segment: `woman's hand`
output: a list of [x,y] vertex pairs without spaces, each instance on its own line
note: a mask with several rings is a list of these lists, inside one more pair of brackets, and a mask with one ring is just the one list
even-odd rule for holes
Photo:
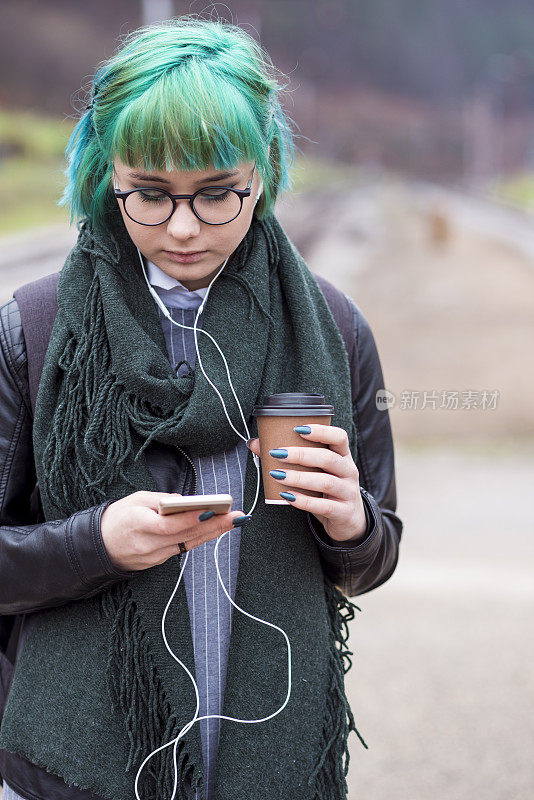
[[[328,425],[309,424],[310,434],[299,434],[312,441],[328,444],[329,448],[293,447],[280,444],[279,448],[287,452],[287,457],[280,458],[280,469],[286,473],[286,478],[273,477],[280,482],[282,491],[286,486],[294,499],[291,504],[314,515],[324,527],[330,537],[339,542],[355,542],[364,537],[367,527],[367,522],[359,482],[359,473],[350,451],[347,433],[344,429]],[[286,468],[287,463],[320,468],[323,472],[303,472]],[[311,497],[298,492],[299,487],[324,493],[324,498]],[[255,438],[249,441],[249,447],[256,455],[260,455],[259,439]]]
[[101,529],[103,541],[111,561],[117,569],[132,571],[145,569],[162,563],[180,552],[179,542],[185,543],[188,551],[233,529],[233,519],[245,516],[243,512],[234,510],[223,515],[215,515],[207,520],[199,521],[202,510],[185,511],[170,515],[160,515],[157,510],[160,499],[176,496],[168,493],[143,491],[138,491],[112,503],[104,510],[101,520]]

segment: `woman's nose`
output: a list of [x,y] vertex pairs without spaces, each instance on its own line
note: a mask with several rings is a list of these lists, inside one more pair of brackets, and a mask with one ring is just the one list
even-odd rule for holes
[[189,201],[185,200],[177,200],[174,212],[167,223],[168,231],[173,237],[178,239],[187,238],[197,235],[200,231],[201,222],[196,216],[190,206]]

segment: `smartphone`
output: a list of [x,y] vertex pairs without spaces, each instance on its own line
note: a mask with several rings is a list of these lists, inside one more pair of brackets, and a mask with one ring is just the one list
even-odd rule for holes
[[213,510],[216,514],[220,515],[228,513],[231,509],[233,498],[230,494],[184,495],[177,494],[169,498],[164,498],[160,500],[158,510],[160,514],[165,515],[173,514],[191,510]]

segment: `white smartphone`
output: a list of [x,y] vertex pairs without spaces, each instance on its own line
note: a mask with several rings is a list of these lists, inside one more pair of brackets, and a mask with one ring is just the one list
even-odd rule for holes
[[191,510],[213,510],[216,514],[220,515],[228,513],[231,509],[233,498],[230,494],[190,495],[184,496],[177,494],[169,498],[164,498],[160,500],[158,510],[160,514],[165,515],[173,514]]

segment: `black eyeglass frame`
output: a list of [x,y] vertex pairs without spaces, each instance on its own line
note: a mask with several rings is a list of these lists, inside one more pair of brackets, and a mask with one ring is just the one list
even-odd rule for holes
[[[173,195],[166,190],[158,187],[140,187],[130,190],[122,191],[118,189],[114,189],[114,193],[115,197],[122,200],[125,213],[134,222],[145,226],[154,227],[163,224],[169,220],[175,212],[177,204],[176,200],[188,199],[191,209],[197,218],[206,224],[219,226],[220,225],[227,224],[237,218],[242,211],[243,203],[243,199],[250,196],[254,173],[257,165],[255,163],[246,189],[241,190],[224,186],[211,186],[203,187],[191,195],[183,194],[177,195]],[[155,189],[165,194],[171,199],[173,206],[172,210],[167,218],[158,223],[142,223],[130,216],[126,208],[126,200],[129,195],[135,192],[149,190],[154,191]],[[240,209],[234,217],[224,222],[219,223],[209,222],[203,219],[197,212],[194,206],[194,200],[196,196],[210,189],[224,189],[235,193],[240,198]]]

